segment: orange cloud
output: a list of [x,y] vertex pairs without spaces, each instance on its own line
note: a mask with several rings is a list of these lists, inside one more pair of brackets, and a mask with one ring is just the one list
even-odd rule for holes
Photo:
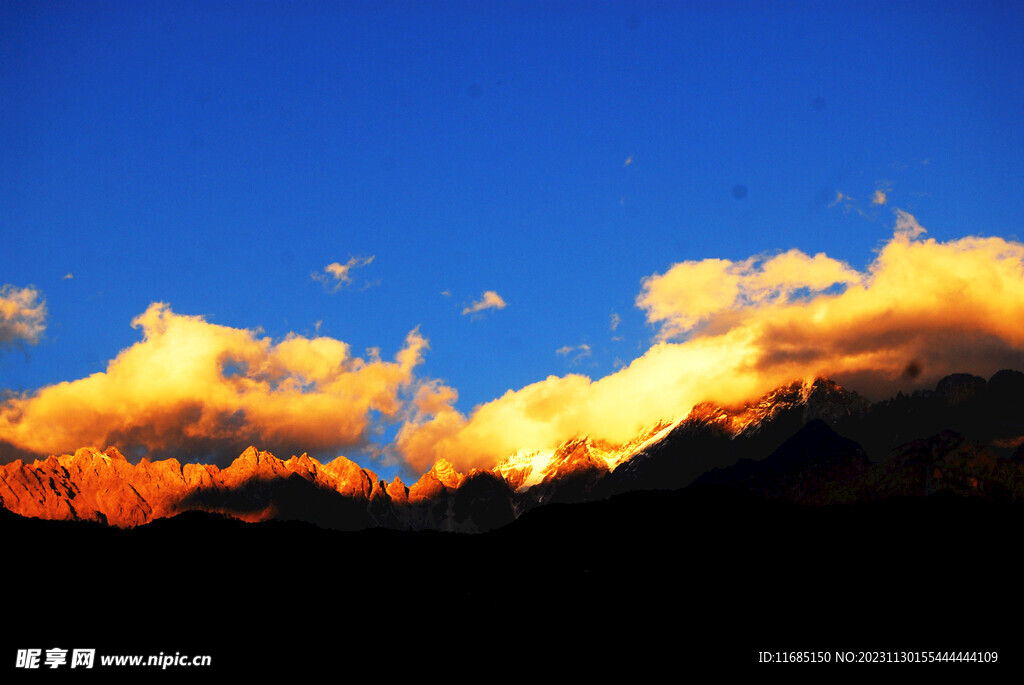
[[20,288],[8,284],[0,287],[0,348],[18,342],[36,344],[45,329],[45,321],[47,313],[46,306],[38,291],[31,286]]
[[413,404],[415,411],[422,415],[434,415],[447,410],[458,400],[458,392],[453,388],[443,385],[439,380],[421,382],[414,396]]
[[481,299],[473,303],[469,306],[463,309],[462,314],[464,315],[476,313],[486,309],[502,309],[506,307],[506,303],[501,296],[494,291],[485,291]]
[[582,375],[552,376],[477,407],[467,417],[449,405],[432,416],[420,415],[405,424],[396,439],[396,447],[415,468],[426,468],[437,458],[446,457],[460,469],[490,465],[514,452],[551,449],[573,435],[586,434],[613,442],[624,442],[661,418],[684,415],[697,402],[708,400],[729,403],[744,401],[790,380],[826,375],[873,398],[934,383],[942,376],[958,370],[986,375],[1007,367],[1024,368],[1024,245],[999,238],[970,237],[944,243],[918,239],[925,231],[910,214],[898,211],[895,234],[863,272],[821,254],[812,257],[795,249],[772,257],[756,256],[741,262],[714,259],[676,264],[665,273],[645,279],[637,304],[658,328],[657,343],[626,367],[596,381]]
[[308,338],[292,334],[277,343],[252,331],[211,324],[202,317],[175,314],[165,303],[154,303],[131,323],[143,331],[143,339],[123,351],[99,374],[46,387],[0,404],[0,440],[21,451],[38,454],[70,452],[82,446],[116,445],[124,451],[144,450],[155,455],[235,457],[241,444],[256,444],[285,453],[328,451],[364,443],[372,422],[371,411],[394,420],[403,408],[402,394],[414,384],[413,370],[421,361],[428,342],[414,329],[393,361],[383,361],[374,353],[366,359],[352,356],[348,344],[329,337]]

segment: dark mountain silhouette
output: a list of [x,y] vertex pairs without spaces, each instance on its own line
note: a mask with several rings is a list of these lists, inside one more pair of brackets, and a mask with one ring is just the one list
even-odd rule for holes
[[827,504],[850,501],[848,484],[861,481],[871,464],[858,444],[837,434],[822,419],[813,419],[762,461],[743,459],[733,466],[723,469],[714,469],[697,479],[697,483],[723,486],[747,490],[769,498],[778,498],[806,504]]
[[910,395],[900,394],[891,399],[874,403],[861,415],[830,423],[837,432],[858,442],[873,461],[883,461],[891,451],[908,442],[925,439],[947,430],[955,432],[967,439],[986,446],[998,456],[1010,456],[1024,437],[1024,373],[1004,369],[998,372],[987,382],[982,378],[965,374],[953,374],[940,380],[934,391],[918,391]]

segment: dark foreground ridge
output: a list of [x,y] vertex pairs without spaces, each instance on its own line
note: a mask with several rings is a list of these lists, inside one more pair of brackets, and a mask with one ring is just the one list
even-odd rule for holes
[[[836,650],[999,651],[1001,668],[1022,664],[1019,634],[1024,598],[1019,591],[1017,543],[1024,518],[1022,505],[946,494],[811,507],[712,486],[695,486],[684,490],[635,492],[597,502],[539,507],[506,527],[479,536],[387,530],[333,531],[298,522],[249,523],[195,511],[125,531],[89,522],[41,521],[0,512],[0,527],[12,581],[5,594],[7,668],[19,647],[96,647],[101,653],[211,653],[216,674],[263,674],[279,671],[297,676],[378,672],[418,677],[428,670],[462,682],[505,671],[575,678],[627,666],[636,678],[668,665],[678,675],[755,666],[757,651]],[[994,669],[977,663],[945,666],[979,679]],[[866,665],[857,670],[931,667]]]

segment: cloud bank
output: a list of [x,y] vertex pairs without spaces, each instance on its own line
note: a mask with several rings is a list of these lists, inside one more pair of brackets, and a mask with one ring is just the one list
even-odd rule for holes
[[625,368],[596,381],[582,375],[552,376],[475,408],[467,417],[448,402],[432,415],[420,413],[401,429],[395,446],[415,468],[427,468],[436,458],[447,457],[460,469],[488,466],[516,451],[549,449],[578,433],[619,443],[634,437],[638,429],[664,417],[684,415],[695,403],[706,400],[731,403],[747,400],[790,380],[826,375],[873,398],[934,383],[946,373],[964,371],[986,376],[1002,368],[1024,366],[1024,245],[999,238],[969,237],[944,243],[920,239],[925,231],[911,215],[898,210],[895,233],[863,272],[823,254],[810,256],[798,250],[736,262],[719,259],[683,262],[643,280],[637,303],[656,330],[655,344]]
[[352,356],[348,344],[329,337],[306,338],[293,333],[276,343],[254,331],[211,324],[202,317],[176,314],[164,303],[154,303],[131,323],[142,330],[143,339],[120,353],[103,371],[82,379],[48,386],[33,393],[11,398],[0,404],[0,440],[19,451],[42,455],[75,451],[78,447],[115,445],[128,453],[146,452],[153,456],[205,457],[224,464],[250,443],[284,454],[325,451],[366,444],[376,415],[393,420],[403,408],[402,393],[414,391],[414,371],[428,345],[417,329],[410,332],[393,361],[382,361],[374,351],[366,359]]
[[21,288],[8,284],[0,287],[0,349],[18,343],[36,344],[45,329],[45,323],[47,312],[45,302],[32,286]]

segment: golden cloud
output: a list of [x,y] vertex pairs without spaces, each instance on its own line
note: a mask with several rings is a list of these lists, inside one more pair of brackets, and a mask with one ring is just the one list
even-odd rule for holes
[[754,257],[741,262],[717,259],[681,262],[664,274],[656,274],[643,280],[643,291],[637,298],[636,305],[646,311],[648,322],[661,324],[659,338],[663,340],[673,338],[685,333],[719,313],[786,300],[799,291],[820,292],[839,284],[859,283],[860,275],[848,266],[823,254],[811,257],[795,249],[770,258]]
[[143,449],[152,454],[235,457],[241,444],[255,444],[287,454],[291,451],[326,451],[364,443],[372,422],[371,412],[395,419],[404,405],[400,394],[414,384],[413,372],[428,345],[417,329],[410,332],[394,361],[383,361],[373,354],[366,359],[352,356],[348,344],[329,337],[308,338],[292,334],[276,343],[252,330],[215,325],[198,316],[176,315],[167,304],[154,303],[131,323],[143,331],[143,339],[123,351],[101,372],[79,380],[52,385],[0,404],[0,440],[22,451],[37,454],[69,452],[83,446],[116,445],[124,450]]
[[437,458],[446,457],[460,469],[490,466],[513,452],[551,449],[574,435],[583,434],[613,442],[629,440],[642,428],[666,417],[684,415],[697,401],[742,402],[791,380],[825,375],[874,398],[935,383],[942,375],[962,371],[988,375],[1002,368],[1024,365],[1024,245],[999,238],[969,237],[954,241],[918,240],[924,231],[913,216],[898,210],[895,234],[863,272],[822,254],[810,256],[795,249],[772,257],[756,256],[742,262],[714,259],[676,264],[663,274],[647,277],[636,303],[659,328],[655,345],[625,368],[595,381],[583,375],[552,376],[477,407],[467,417],[449,404],[432,416],[420,415],[403,425],[395,446],[415,468],[426,468]]
[[36,344],[45,329],[45,321],[47,313],[45,302],[34,287],[19,288],[8,284],[0,287],[0,348],[18,342]]

